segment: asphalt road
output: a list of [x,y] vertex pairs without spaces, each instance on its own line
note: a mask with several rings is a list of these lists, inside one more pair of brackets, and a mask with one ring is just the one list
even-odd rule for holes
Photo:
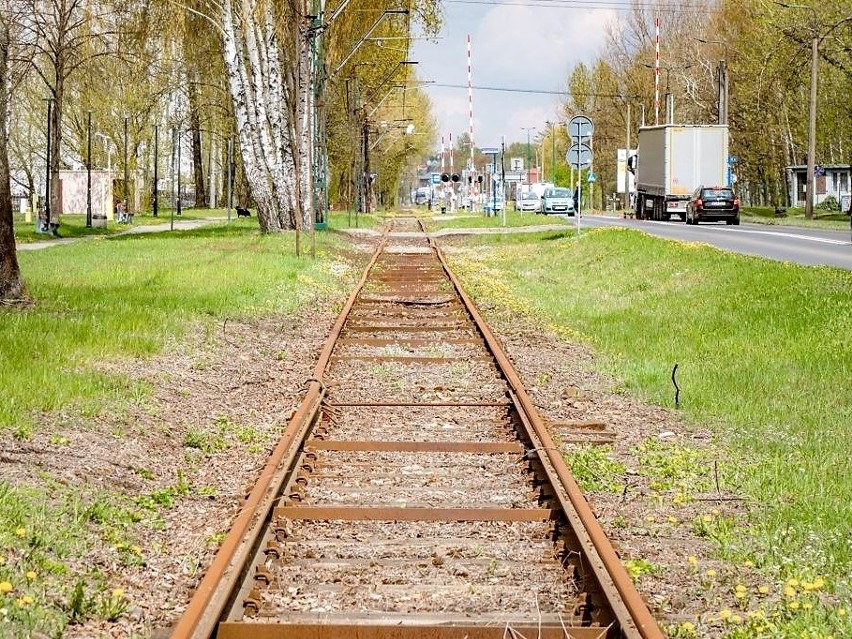
[[[598,215],[583,215],[580,221],[581,228],[619,226],[637,229],[658,237],[693,242],[701,242],[713,245],[723,250],[806,265],[823,265],[852,270],[852,243],[849,230],[823,230],[779,225],[743,224],[739,226],[729,226],[724,223],[707,223],[691,226],[679,221],[661,222],[627,219],[619,217]],[[571,222],[575,222],[574,217],[567,217]]]

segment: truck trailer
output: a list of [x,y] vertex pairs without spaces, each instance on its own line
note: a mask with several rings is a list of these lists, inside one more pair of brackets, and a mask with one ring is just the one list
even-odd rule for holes
[[693,192],[700,186],[727,186],[729,140],[727,125],[684,125],[666,124],[657,126],[640,127],[639,131],[638,154],[629,158],[628,168],[636,177],[635,211],[637,219],[668,220],[676,213],[682,220],[686,221],[686,206]]

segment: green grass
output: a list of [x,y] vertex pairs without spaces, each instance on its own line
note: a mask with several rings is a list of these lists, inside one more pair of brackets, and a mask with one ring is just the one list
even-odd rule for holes
[[[107,220],[107,228],[87,228],[85,215],[75,214],[61,215],[58,232],[62,238],[74,238],[88,236],[105,236],[117,234],[132,228],[124,224],[119,224],[114,220]],[[25,243],[51,241],[59,239],[50,234],[37,233],[33,221],[27,223],[24,214],[16,213],[13,218],[15,235],[17,243]],[[226,209],[187,209],[182,211],[182,215],[173,217],[176,221],[185,220],[198,220],[207,218],[226,217]],[[154,217],[149,210],[134,216],[134,226],[168,224],[171,219],[172,210],[167,209],[159,211],[158,217]],[[232,217],[237,218],[233,212]]]
[[[429,232],[447,228],[503,228],[501,212],[495,216],[487,217],[483,214],[460,211],[451,219],[445,219],[438,213],[431,217],[422,216]],[[510,210],[506,210],[506,227],[517,227],[558,224],[569,225],[573,220],[568,221],[558,216],[550,216],[538,215],[532,212],[520,213]]]
[[329,228],[338,230],[352,228],[374,228],[382,224],[382,218],[381,214],[373,214],[357,213],[354,211],[333,211],[328,214]]
[[[468,238],[472,250],[452,259],[475,294],[537,318],[561,334],[592,344],[603,358],[603,365],[633,392],[661,405],[673,406],[671,369],[678,362],[682,409],[690,420],[713,427],[727,461],[721,477],[722,487],[740,491],[750,500],[753,515],[749,522],[742,521],[719,549],[720,557],[733,561],[748,560],[771,576],[804,580],[820,575],[849,611],[852,547],[849,543],[852,489],[850,427],[852,423],[852,273],[838,269],[805,267],[725,253],[703,245],[668,242],[628,230],[603,229],[587,232],[580,241],[568,233]],[[795,614],[785,621],[788,632],[820,627],[847,637],[852,631],[848,618],[826,614],[823,622]],[[685,452],[643,453],[651,462],[647,472],[664,479],[669,459],[674,454],[688,462]]]
[[774,208],[768,207],[743,207],[741,211],[743,221],[772,225],[783,225],[798,226],[808,228],[841,229],[848,229],[850,225],[849,216],[841,212],[831,212],[815,209],[813,219],[808,220],[805,216],[804,208],[786,208],[787,217],[775,217]]
[[[70,403],[89,414],[97,413],[106,398],[115,398],[145,391],[144,387],[122,378],[99,372],[93,365],[99,361],[122,357],[143,357],[159,352],[167,339],[181,335],[188,326],[197,321],[216,321],[228,316],[293,311],[317,288],[334,287],[335,276],[324,267],[325,261],[293,257],[293,235],[261,236],[254,220],[241,220],[191,231],[110,237],[33,252],[20,252],[18,257],[27,286],[37,304],[26,310],[0,310],[0,388],[4,389],[0,409],[0,428],[13,429],[18,437],[26,437],[33,427],[33,413],[55,410]],[[317,233],[319,256],[327,256],[333,236]]]

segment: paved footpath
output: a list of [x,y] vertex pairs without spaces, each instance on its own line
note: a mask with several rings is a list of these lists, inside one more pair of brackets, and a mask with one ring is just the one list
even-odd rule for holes
[[[123,235],[166,232],[171,230],[169,222],[164,224],[132,226],[120,232],[107,235],[92,235],[69,238],[60,238],[51,240],[27,243],[19,243],[16,247],[16,251],[33,251],[103,237],[115,237]],[[175,220],[174,225],[174,230],[179,231],[190,230],[210,225],[225,220],[224,216],[197,220]]]

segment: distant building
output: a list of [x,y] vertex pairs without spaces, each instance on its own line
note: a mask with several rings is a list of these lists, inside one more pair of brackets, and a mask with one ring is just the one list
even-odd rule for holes
[[[61,188],[61,214],[87,214],[87,173],[84,169],[79,171],[69,170],[59,170],[59,177]],[[93,215],[104,215],[112,219],[113,205],[113,194],[111,172],[107,170],[91,170],[92,188],[92,209]]]
[[[815,172],[814,205],[817,205],[832,195],[840,204],[842,210],[848,211],[850,206],[850,198],[852,198],[852,164],[830,164],[817,167]],[[793,206],[804,207],[806,199],[807,165],[792,165],[786,167],[789,178],[789,199]]]

